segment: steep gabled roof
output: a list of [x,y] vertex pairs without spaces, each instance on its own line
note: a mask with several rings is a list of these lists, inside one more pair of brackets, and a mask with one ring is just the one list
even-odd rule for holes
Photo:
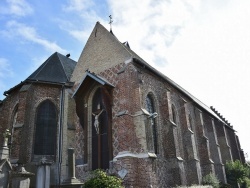
[[56,52],[50,56],[41,66],[30,75],[27,79],[6,91],[5,90],[4,95],[10,94],[13,90],[17,89],[24,85],[25,83],[32,82],[41,82],[45,83],[62,84],[68,83],[75,67],[77,62],[73,60],[68,57],[61,54],[57,52]]
[[57,83],[64,83],[68,82],[75,67],[76,63],[75,61],[57,52],[56,52],[50,56],[38,69],[27,78],[27,80],[43,81]]
[[117,38],[98,22],[97,22],[89,37],[79,58],[78,62],[74,71],[72,75],[71,80],[73,82],[77,85],[81,81],[82,77],[82,73],[88,70],[97,74],[116,65],[123,63],[126,60],[132,58],[131,54],[127,51],[125,46],[121,44]]

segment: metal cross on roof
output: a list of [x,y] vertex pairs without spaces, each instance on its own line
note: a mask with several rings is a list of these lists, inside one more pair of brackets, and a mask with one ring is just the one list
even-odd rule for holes
[[109,17],[110,19],[110,23],[109,21],[110,27],[110,31],[112,31],[112,24],[113,20],[112,19],[112,15],[110,15]]

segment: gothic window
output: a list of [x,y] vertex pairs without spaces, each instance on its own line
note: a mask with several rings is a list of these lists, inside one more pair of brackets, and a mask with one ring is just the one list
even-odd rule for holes
[[[154,118],[150,118],[149,120],[150,122],[150,126],[152,127],[150,127],[152,130],[152,139],[154,148],[154,152],[157,154],[158,153],[157,138],[157,131],[156,122]],[[151,95],[147,95],[146,100],[146,108],[149,113],[154,113],[155,111],[154,106],[153,99]]]
[[177,124],[176,110],[173,104],[171,108],[172,108],[172,118],[174,123]]
[[109,162],[112,158],[111,127],[111,119],[110,121],[111,113],[111,107],[109,99],[105,90],[101,88],[98,88],[93,97],[92,102],[92,121],[91,125],[92,135],[92,147],[91,145],[92,151],[92,170],[98,169],[99,168],[104,169],[108,169],[109,167]]
[[8,144],[10,147],[10,157],[12,158],[16,158],[18,157],[19,149],[19,145],[17,135],[17,131],[15,131],[15,126],[17,122],[18,106],[16,106],[14,112],[13,111],[12,121],[11,136],[10,140],[9,138],[9,142]]
[[192,118],[190,114],[189,115],[189,122],[190,128],[193,132],[193,127]]
[[34,146],[34,154],[37,155],[55,155],[56,145],[56,140],[57,120],[57,111],[55,106],[51,101],[47,100],[46,100],[39,105],[37,110],[36,119],[35,141]]
[[17,119],[17,115],[18,107],[16,107],[13,114],[15,115],[13,115],[12,124],[11,136],[10,143],[8,144],[12,144],[14,135],[14,128],[16,124]]

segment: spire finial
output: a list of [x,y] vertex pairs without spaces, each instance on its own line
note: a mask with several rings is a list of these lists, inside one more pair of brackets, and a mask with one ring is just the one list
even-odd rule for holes
[[110,15],[109,17],[110,19],[110,23],[109,21],[110,27],[110,31],[112,31],[112,24],[113,20],[112,19],[112,15]]

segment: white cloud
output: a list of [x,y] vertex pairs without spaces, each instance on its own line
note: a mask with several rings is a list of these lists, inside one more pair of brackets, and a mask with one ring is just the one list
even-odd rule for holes
[[63,10],[66,11],[76,11],[80,12],[84,11],[90,7],[94,4],[93,1],[89,0],[68,0],[66,5],[64,7],[63,5]]
[[87,38],[88,39],[90,31],[91,32],[90,30],[86,32],[85,30],[71,30],[69,31],[68,31],[70,35],[77,39],[77,40],[82,42],[82,43],[86,42]]
[[2,58],[0,58],[0,78],[8,77],[13,76],[13,73],[11,69],[10,65],[7,60],[8,59]]
[[112,12],[114,20],[113,29],[115,33],[119,35],[118,38],[124,41],[129,40],[132,49],[143,54],[143,58],[148,62],[152,64],[156,64],[163,65],[167,63],[166,48],[172,45],[172,44],[185,26],[186,22],[188,22],[190,18],[200,5],[200,1],[186,1],[182,0],[170,1],[156,1],[152,0],[138,1],[134,1],[130,0],[126,1],[110,1],[109,2]]
[[48,51],[50,52],[54,52],[57,51],[64,54],[68,52],[55,43],[57,42],[52,42],[42,37],[37,33],[35,28],[31,27],[21,23],[19,23],[15,21],[9,21],[7,24],[7,31],[1,32],[3,33],[7,36],[12,37],[18,37],[20,39],[19,37],[21,37],[27,41],[32,42],[36,44],[40,45]]
[[6,0],[7,5],[4,5],[0,7],[0,14],[12,15],[19,16],[25,16],[33,13],[33,9],[29,3],[28,3],[24,0]]
[[13,72],[11,68],[9,63],[8,63],[7,59],[3,58],[0,58],[0,92],[2,93],[0,93],[1,95],[6,88],[5,81],[4,81],[5,79],[13,76]]
[[[98,21],[103,22],[105,22],[104,21],[99,13],[101,12],[97,10],[101,7],[100,4],[95,4],[94,0],[68,0],[66,5],[62,6],[62,10],[67,14],[71,13],[71,19],[70,21],[66,19],[59,18],[55,20],[60,24],[61,29],[66,31],[74,38],[79,41],[83,43],[85,43],[89,36],[89,34],[94,25],[92,25]],[[76,13],[76,17],[73,17],[76,19],[72,19],[73,13]]]

